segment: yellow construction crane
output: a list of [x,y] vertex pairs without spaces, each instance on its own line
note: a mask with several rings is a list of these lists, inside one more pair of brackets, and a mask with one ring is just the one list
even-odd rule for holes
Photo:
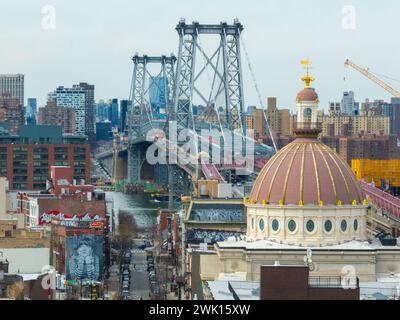
[[344,64],[347,66],[351,67],[359,72],[368,78],[372,81],[377,84],[383,88],[393,96],[393,97],[400,98],[400,92],[396,90],[372,73],[370,72],[368,68],[364,68],[358,65],[351,61],[351,60],[347,59]]

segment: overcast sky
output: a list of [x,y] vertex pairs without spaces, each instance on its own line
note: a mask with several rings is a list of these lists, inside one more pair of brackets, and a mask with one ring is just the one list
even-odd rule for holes
[[[353,90],[357,100],[381,98],[389,101],[389,94],[353,70],[344,70],[343,61],[348,58],[381,74],[400,79],[400,44],[398,40],[400,4],[397,0],[361,0],[335,1],[305,0],[301,1],[265,0],[144,0],[140,1],[132,0],[85,0],[0,0],[0,73],[25,73],[25,97],[37,97],[40,105],[45,103],[47,93],[60,85],[69,86],[82,80],[96,85],[96,99],[128,98],[132,69],[131,56],[136,52],[154,55],[177,53],[178,38],[175,26],[182,16],[189,22],[195,20],[201,23],[218,23],[224,20],[230,22],[237,16],[244,26],[243,36],[262,96],[277,96],[279,107],[294,107],[296,94],[303,86],[299,78],[304,73],[298,62],[305,57],[311,59],[314,65],[313,74],[316,78],[314,84],[320,97],[322,107],[326,107],[328,101],[340,101],[343,90]],[[258,99],[243,55],[246,105],[258,105]],[[55,29],[44,29],[42,8],[51,4],[55,9]],[[355,21],[351,20],[351,14],[348,10],[342,11],[346,4],[355,8]],[[391,81],[394,87],[400,88],[400,82]]]

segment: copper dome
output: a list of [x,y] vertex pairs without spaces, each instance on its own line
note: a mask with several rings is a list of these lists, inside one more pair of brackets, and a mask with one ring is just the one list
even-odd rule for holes
[[250,197],[252,202],[260,204],[264,203],[269,204],[287,204],[300,205],[315,204],[346,205],[355,203],[360,204],[364,198],[362,190],[359,183],[347,163],[334,151],[316,139],[310,138],[298,138],[281,150],[269,160],[259,174],[254,184]]
[[315,89],[310,87],[306,87],[297,94],[296,101],[317,101],[318,99],[318,95],[315,91]]

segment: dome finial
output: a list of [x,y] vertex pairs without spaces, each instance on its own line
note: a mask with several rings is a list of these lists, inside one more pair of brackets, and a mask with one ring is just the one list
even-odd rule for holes
[[315,78],[314,77],[309,75],[309,70],[312,69],[311,65],[311,61],[308,59],[305,59],[300,61],[300,62],[303,66],[304,65],[306,66],[304,67],[306,71],[306,76],[302,77],[301,80],[305,82],[305,87],[308,88],[310,87],[311,82],[315,80]]

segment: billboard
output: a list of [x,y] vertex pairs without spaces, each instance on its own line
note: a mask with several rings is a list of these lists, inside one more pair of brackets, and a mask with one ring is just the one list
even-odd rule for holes
[[83,235],[67,237],[66,242],[66,280],[87,280],[100,281],[102,280],[103,262],[103,236],[99,235],[94,235],[87,234]]
[[66,220],[87,221],[99,221],[104,220],[104,218],[99,216],[100,215],[91,215],[87,213],[84,215],[73,215],[75,216],[66,215],[57,210],[53,210],[51,211],[42,213],[39,218],[39,224],[41,225],[46,224],[50,224],[52,219],[62,220]]

